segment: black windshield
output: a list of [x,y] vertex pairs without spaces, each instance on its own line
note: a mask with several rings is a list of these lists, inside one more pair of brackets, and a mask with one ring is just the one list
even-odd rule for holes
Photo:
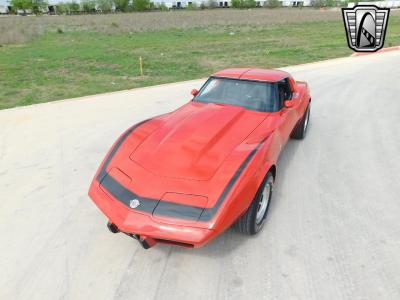
[[279,110],[279,102],[276,96],[275,83],[248,80],[232,79],[227,78],[211,77],[204,85],[193,100],[198,102],[209,103],[223,104],[239,106],[248,109],[263,112],[271,112]]

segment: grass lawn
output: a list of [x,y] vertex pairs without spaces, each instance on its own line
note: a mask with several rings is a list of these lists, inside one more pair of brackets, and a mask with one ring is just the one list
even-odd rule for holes
[[[352,51],[348,49],[342,21],[333,21],[323,22],[319,21],[311,23],[274,25],[270,26],[248,26],[236,25],[219,27],[215,26],[179,29],[165,29],[157,31],[112,33],[88,31],[46,32],[26,44],[12,45],[3,45],[0,49],[0,109],[86,95],[198,78],[206,76],[218,69],[235,66],[279,67],[350,55]],[[400,16],[391,16],[386,37],[385,46],[400,45]],[[144,76],[140,76],[138,60],[141,55],[144,61]]]

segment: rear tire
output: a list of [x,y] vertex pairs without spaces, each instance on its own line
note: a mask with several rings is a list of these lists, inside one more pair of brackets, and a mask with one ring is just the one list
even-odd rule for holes
[[302,139],[305,137],[309,122],[310,114],[310,103],[309,103],[305,112],[302,118],[297,126],[296,126],[291,135],[291,138],[296,139]]
[[247,235],[254,235],[258,233],[262,228],[265,222],[268,212],[271,200],[272,194],[272,189],[274,181],[274,178],[271,172],[268,172],[260,186],[252,202],[246,212],[238,219],[234,225],[235,229],[240,232]]

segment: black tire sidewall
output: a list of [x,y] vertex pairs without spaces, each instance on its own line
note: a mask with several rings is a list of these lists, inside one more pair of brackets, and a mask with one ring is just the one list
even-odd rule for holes
[[[291,138],[296,139],[303,139],[305,136],[308,129],[310,114],[311,113],[310,108],[310,103],[309,103],[300,121],[296,127],[294,129],[291,135]],[[305,128],[306,124],[305,123],[307,116],[308,113],[308,121],[307,128]]]

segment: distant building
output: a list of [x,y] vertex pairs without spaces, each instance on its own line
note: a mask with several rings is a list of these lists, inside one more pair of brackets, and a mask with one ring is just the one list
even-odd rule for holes
[[282,1],[280,0],[280,1],[284,7],[288,7],[293,6],[291,7],[306,6],[311,6],[311,0],[286,0]]
[[[206,6],[211,2],[207,0],[180,0],[182,1],[177,0],[173,1],[174,0],[154,0],[152,1],[156,6],[164,5],[169,8],[185,8],[191,5],[201,6],[202,4]],[[282,6],[286,7],[309,6],[311,5],[311,0],[279,0]],[[218,7],[224,8],[231,7],[231,0],[213,0],[214,4]],[[261,8],[268,0],[256,0],[256,5]]]
[[[279,1],[283,7],[292,7],[307,6],[311,6],[311,0],[279,0]],[[259,1],[263,3],[262,4],[261,6],[263,6],[266,1],[265,0],[263,1]]]
[[4,0],[0,0],[0,14],[8,14],[11,8],[11,6],[9,2],[9,1]]
[[348,7],[351,8],[355,6],[356,4],[361,5],[376,5],[377,7],[384,8],[399,8],[400,6],[400,1],[398,0],[394,1],[384,1],[366,2],[360,2],[356,3],[354,2],[350,2],[348,3]]
[[[212,2],[216,7],[225,8],[231,7],[231,0],[149,0],[157,6],[164,5],[170,9],[177,9],[190,7],[191,5],[199,7],[203,5],[208,7]],[[47,13],[54,14],[57,9],[57,4],[62,3],[66,3],[73,2],[80,3],[80,0],[47,0],[48,6],[42,13]],[[279,0],[279,1],[283,7],[291,7],[306,6],[310,6],[312,0]],[[11,8],[10,0],[0,0],[0,14],[6,14],[10,12]],[[261,7],[265,5],[268,0],[256,0],[256,6]],[[29,11],[21,10],[16,12],[19,14],[27,14],[32,13]],[[382,1],[385,2],[400,2],[400,0],[394,1]],[[393,6],[387,6],[390,7],[395,7]]]
[[0,6],[0,14],[8,14],[9,12],[9,10],[7,6],[1,5]]
[[[175,1],[169,0],[149,0],[157,6],[165,5],[168,8],[186,8],[192,5],[200,7],[202,4],[207,5],[208,5],[209,1],[199,0],[180,0],[182,1],[176,0]],[[228,2],[230,5],[230,1],[226,1],[228,8]],[[217,3],[216,0],[215,3]]]

